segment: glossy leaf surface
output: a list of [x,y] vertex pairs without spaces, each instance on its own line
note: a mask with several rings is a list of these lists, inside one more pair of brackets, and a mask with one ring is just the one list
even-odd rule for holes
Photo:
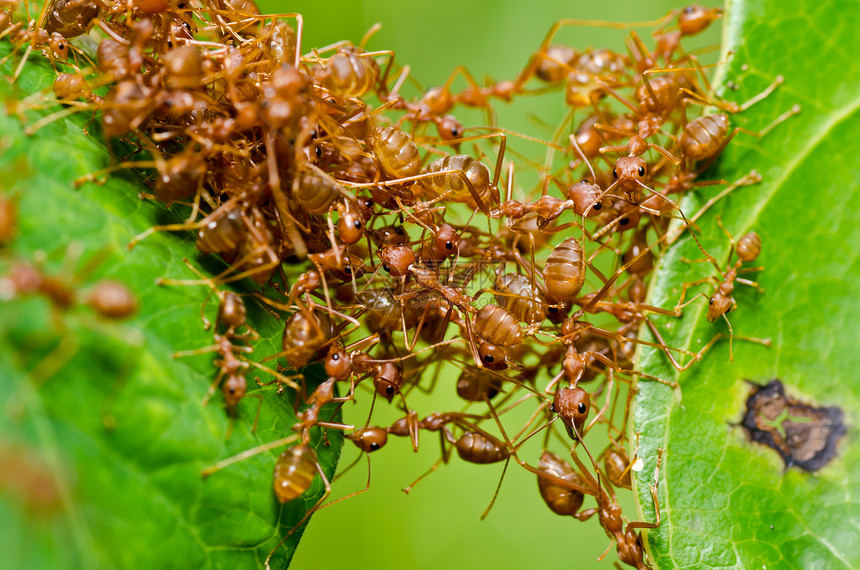
[[[723,338],[688,372],[678,375],[661,353],[643,351],[639,364],[644,371],[681,383],[678,392],[654,383],[640,382],[632,430],[641,433],[640,453],[647,462],[637,487],[645,521],[655,517],[647,484],[652,483],[658,447],[663,450],[659,492],[663,527],[649,533],[649,547],[659,567],[820,568],[855,568],[860,566],[860,476],[855,467],[860,457],[854,426],[860,409],[856,339],[860,338],[860,263],[857,245],[860,241],[860,172],[856,128],[860,121],[860,68],[852,49],[860,20],[860,4],[839,1],[784,3],[773,0],[738,0],[727,6],[723,51],[734,53],[723,70],[720,91],[727,100],[742,102],[759,93],[779,74],[786,80],[770,97],[730,119],[733,125],[757,132],[797,103],[803,110],[760,139],[740,132],[728,147],[710,176],[735,181],[755,169],[764,177],[760,184],[735,190],[700,221],[702,243],[724,267],[735,262],[728,239],[717,225],[718,218],[735,239],[752,230],[761,235],[762,253],[753,265],[765,268],[743,276],[757,281],[765,292],[741,284],[735,287],[738,310],[727,315],[734,329],[734,362],[730,361],[730,343]],[[802,402],[842,408],[849,433],[838,442],[836,457],[816,473],[787,468],[774,450],[751,442],[740,424],[753,383],[764,384],[778,377],[789,395]],[[711,264],[685,261],[704,257],[688,236],[671,251],[659,271],[650,302],[665,307],[677,302],[683,285],[717,272]],[[677,322],[657,321],[668,345],[697,351],[716,334],[728,332],[726,321],[707,322],[707,299],[700,296]],[[690,215],[716,190],[703,188],[683,206]],[[770,348],[740,339],[737,335],[772,339]],[[714,283],[693,290],[712,295]]]

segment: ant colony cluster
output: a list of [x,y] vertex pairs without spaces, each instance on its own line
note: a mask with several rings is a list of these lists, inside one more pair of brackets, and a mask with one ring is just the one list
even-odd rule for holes
[[[203,472],[209,476],[249,455],[286,446],[274,465],[274,494],[282,503],[299,499],[318,475],[330,489],[310,442],[312,430],[339,430],[364,453],[376,452],[392,437],[408,438],[415,450],[426,431],[441,434],[447,452],[476,464],[514,461],[537,476],[540,495],[554,513],[584,521],[596,514],[624,564],[647,569],[641,529],[659,526],[659,508],[654,522],[627,522],[616,500],[642,462],[630,458],[626,427],[635,381],[676,383],[633,371],[634,352],[640,344],[660,351],[679,372],[699,360],[723,332],[697,353],[665,345],[651,314],[674,318],[700,295],[664,308],[645,303],[654,260],[683,233],[695,237],[693,223],[716,201],[735,188],[760,181],[755,171],[733,183],[698,178],[738,132],[730,118],[768,95],[782,80],[742,106],[717,99],[697,58],[682,47],[684,39],[704,31],[723,11],[690,5],[654,23],[653,48],[631,30],[623,53],[553,43],[563,26],[594,24],[567,20],[556,23],[516,78],[482,86],[461,68],[443,85],[411,99],[400,94],[409,73],[390,51],[371,51],[346,41],[302,54],[303,18],[297,14],[262,15],[252,0],[53,0],[32,20],[24,4],[0,10],[0,32],[24,59],[41,50],[58,71],[49,103],[67,106],[27,127],[30,133],[60,116],[97,110],[105,138],[131,140],[145,155],[110,167],[155,169],[151,200],[191,206],[187,223],[153,227],[130,246],[156,231],[193,232],[200,255],[219,256],[225,267],[219,274],[161,279],[162,286],[203,285],[219,300],[212,345],[176,355],[213,353],[217,372],[206,399],[220,391],[230,414],[245,395],[252,367],[297,398],[298,422],[283,439],[225,460]],[[493,103],[555,90],[562,93],[570,114],[545,141],[496,126]],[[699,246],[716,270],[707,319],[724,318],[734,305],[733,288],[761,251],[759,236],[749,232],[733,247],[737,262],[724,267]],[[258,334],[245,318],[249,296],[283,320],[283,347],[271,367],[250,360]],[[31,265],[15,265],[3,278],[4,294],[42,293],[58,306],[74,302],[70,292]],[[335,415],[345,403],[364,397],[394,406],[400,419],[389,426],[345,424]],[[509,138],[543,146],[545,164],[517,160],[518,169],[538,172],[534,188],[515,188]],[[410,392],[455,389],[463,404],[456,412],[421,411],[410,408]],[[134,309],[133,297],[99,287],[87,299],[96,310],[116,318]],[[692,216],[677,205],[686,192],[708,185],[726,186]],[[454,114],[460,106],[486,110],[488,125],[465,128]],[[14,232],[14,203],[0,202],[0,237]],[[602,452],[586,447],[591,430],[606,430],[610,443]],[[540,457],[522,457],[521,445],[535,435],[544,442]],[[301,372],[310,365],[324,370],[327,380],[310,386]],[[510,411],[532,407],[528,424],[505,422]],[[459,377],[434,378],[445,361],[456,366]],[[99,41],[93,54],[74,41],[79,35]],[[98,182],[105,171],[78,180],[82,184]],[[467,85],[457,91],[454,79],[462,75]],[[640,330],[648,331],[654,341],[638,340]],[[242,297],[224,286],[244,286]]]

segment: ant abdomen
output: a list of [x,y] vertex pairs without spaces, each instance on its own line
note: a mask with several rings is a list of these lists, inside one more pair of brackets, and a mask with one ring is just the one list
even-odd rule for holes
[[510,456],[510,452],[506,446],[501,442],[479,432],[467,431],[455,441],[455,446],[459,457],[465,461],[477,464],[487,464],[494,463],[505,460]]
[[331,92],[344,97],[359,97],[371,91],[379,79],[380,70],[376,60],[369,56],[362,57],[360,50],[356,48],[343,49],[327,61],[321,73],[323,83]]
[[502,378],[498,375],[473,366],[466,366],[461,373],[457,381],[456,390],[458,396],[466,401],[479,402],[484,401],[484,398],[492,399],[499,394],[502,384]]
[[500,294],[495,294],[496,302],[507,310],[520,322],[529,324],[542,322],[546,317],[545,300],[541,292],[525,276],[517,274],[504,274],[496,277],[495,288]]
[[709,158],[717,152],[728,134],[728,116],[722,112],[703,116],[690,122],[685,126],[680,139],[681,146],[687,159],[693,162]]
[[100,9],[98,4],[89,0],[53,0],[46,16],[43,26],[48,33],[58,33],[65,38],[70,39],[84,34],[88,32],[93,22],[100,15]]
[[523,334],[517,319],[502,306],[494,304],[487,304],[476,314],[474,324],[475,332],[488,342],[501,347],[517,345],[523,341]]
[[233,208],[210,221],[199,230],[196,245],[197,249],[203,254],[235,252],[246,238],[248,230],[243,219],[243,213],[241,209]]
[[744,262],[751,262],[757,259],[761,251],[761,240],[758,234],[754,232],[749,232],[741,237],[738,241],[736,248],[737,257]]
[[477,195],[485,204],[489,202],[491,194],[490,185],[492,178],[489,168],[482,162],[467,155],[457,155],[444,157],[436,160],[427,165],[424,173],[431,174],[452,170],[460,172],[450,172],[443,175],[430,176],[421,180],[416,184],[417,188],[424,189],[427,194],[434,197],[444,195],[449,199],[460,202],[464,202],[473,207],[472,203],[476,201],[469,188],[470,184]]
[[576,237],[570,237],[554,248],[547,258],[543,273],[548,299],[554,302],[567,304],[571,303],[582,288],[585,280],[585,260],[582,247]]
[[[550,509],[555,513],[562,516],[575,516],[584,501],[584,494],[580,492],[564,487],[538,474],[537,476],[540,495]],[[553,452],[544,450],[539,461],[539,470],[548,474],[581,486],[587,485],[570,465]]]
[[274,470],[274,487],[275,495],[282,504],[297,498],[309,489],[316,475],[318,462],[315,451],[309,446],[305,445],[298,445],[286,449],[278,458]]
[[379,165],[385,174],[395,179],[411,177],[418,174],[420,167],[421,159],[416,145],[408,134],[395,127],[377,127],[370,138],[370,142]]

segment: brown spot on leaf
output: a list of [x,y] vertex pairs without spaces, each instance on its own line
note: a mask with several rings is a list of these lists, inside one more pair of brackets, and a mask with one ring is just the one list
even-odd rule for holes
[[842,410],[837,407],[817,407],[798,402],[786,395],[781,380],[775,379],[762,386],[753,383],[754,389],[746,401],[746,410],[741,423],[753,441],[770,447],[779,453],[788,468],[795,466],[808,471],[817,471],[826,465],[836,454],[837,441],[846,433]]

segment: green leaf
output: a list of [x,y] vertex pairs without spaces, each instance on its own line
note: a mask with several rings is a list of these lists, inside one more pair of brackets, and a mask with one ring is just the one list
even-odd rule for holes
[[[641,382],[636,400],[633,431],[641,433],[639,453],[647,461],[636,488],[645,520],[655,520],[650,494],[658,448],[664,450],[658,490],[663,526],[648,533],[648,545],[659,567],[820,568],[860,568],[860,473],[855,469],[860,453],[852,426],[860,412],[857,340],[860,336],[860,267],[856,246],[860,241],[860,168],[857,161],[860,149],[855,127],[860,123],[860,68],[853,50],[860,21],[860,6],[856,2],[820,1],[736,0],[727,7],[724,52],[734,52],[722,72],[723,86],[739,85],[739,90],[725,89],[726,99],[742,102],[758,93],[779,74],[786,83],[767,99],[731,119],[734,125],[757,131],[797,103],[803,110],[759,140],[741,132],[729,145],[712,177],[735,181],[753,169],[762,173],[762,184],[738,189],[721,201],[701,223],[702,244],[725,266],[731,247],[716,223],[717,215],[734,237],[756,230],[762,239],[761,272],[752,274],[765,292],[738,284],[735,294],[739,310],[728,315],[736,335],[773,339],[771,348],[734,338],[734,362],[729,361],[729,342],[722,340],[690,371],[678,376],[662,354],[651,351],[641,354],[641,370],[681,383],[678,392],[654,383]],[[762,384],[779,377],[790,395],[801,401],[843,408],[849,433],[839,441],[837,457],[815,474],[786,466],[774,450],[750,441],[740,423],[751,387],[745,380]],[[667,307],[676,303],[683,284],[716,272],[710,264],[692,264],[683,260],[703,257],[688,237],[672,249],[658,272],[651,303]],[[727,327],[725,321],[706,322],[706,301],[701,297],[686,309],[682,320],[660,323],[667,345],[695,350]],[[684,205],[691,214],[714,192],[704,188]],[[711,295],[713,284],[698,289]]]
[[[98,279],[109,278],[127,283],[139,298],[138,316],[123,324],[105,324],[83,309],[53,313],[44,299],[17,299],[0,304],[0,459],[10,469],[0,480],[0,542],[6,568],[256,568],[323,493],[322,478],[300,499],[281,506],[272,492],[272,472],[279,449],[269,450],[202,479],[200,470],[244,450],[289,436],[295,421],[291,391],[278,396],[276,386],[257,388],[253,371],[248,374],[249,394],[239,404],[235,422],[226,414],[219,391],[206,407],[201,402],[216,374],[212,352],[175,360],[172,353],[211,345],[213,335],[203,329],[199,313],[209,289],[201,286],[156,286],[155,278],[194,279],[182,258],[218,271],[217,262],[198,259],[191,232],[157,233],[128,252],[130,239],[154,224],[181,221],[180,215],[137,197],[146,187],[130,172],[117,172],[102,186],[86,184],[76,191],[72,181],[112,163],[93,117],[87,112],[49,124],[28,138],[19,119],[0,115],[0,190],[19,204],[19,235],[8,252],[0,252],[0,276],[18,259],[33,260],[36,251],[44,252],[46,271],[57,273],[76,247],[84,251],[73,275],[66,271],[60,278],[80,278],[83,291]],[[248,299],[249,321],[262,336],[252,357],[258,361],[278,351],[283,324]],[[14,90],[27,94],[49,89],[55,72],[41,56],[32,55]],[[341,433],[332,431],[324,445],[316,433],[313,441],[328,478],[332,476],[342,443]],[[276,552],[274,567],[284,567],[292,556],[302,527]],[[7,75],[18,60],[14,56],[1,69]],[[91,274],[78,272],[92,261],[95,268]],[[212,320],[217,303],[209,301],[208,314]],[[1,44],[0,58],[9,52],[9,44]],[[114,418],[116,424],[105,428],[104,417]],[[31,122],[47,110],[26,115]],[[260,404],[257,431],[251,431]]]

